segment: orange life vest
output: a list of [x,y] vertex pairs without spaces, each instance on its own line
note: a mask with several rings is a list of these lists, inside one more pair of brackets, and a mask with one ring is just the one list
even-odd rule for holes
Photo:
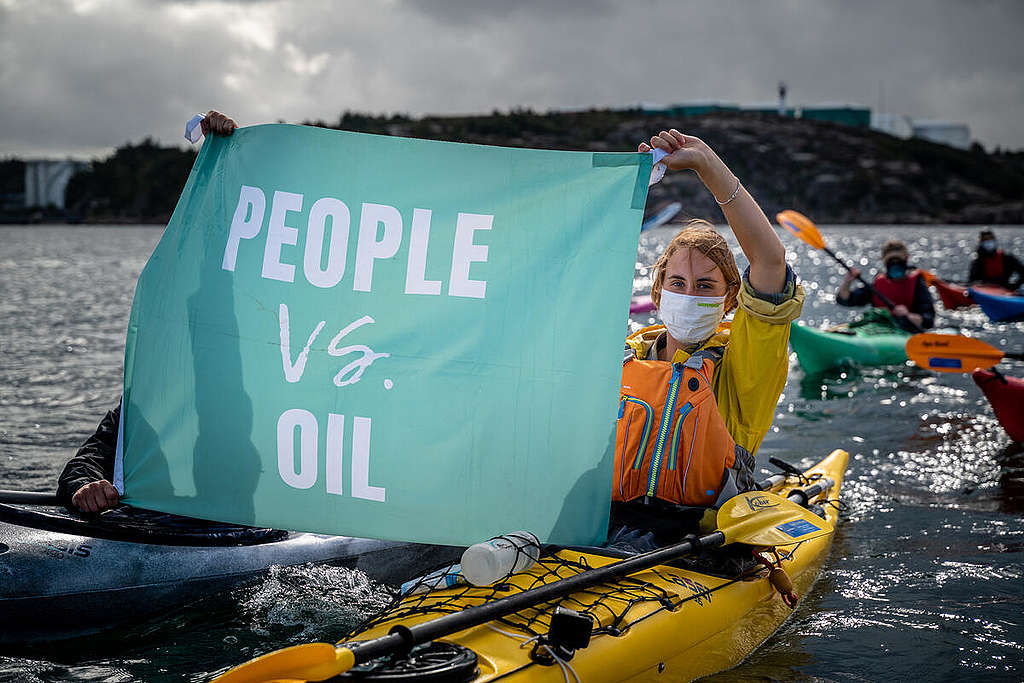
[[[905,277],[894,280],[882,274],[877,275],[873,284],[875,290],[888,298],[895,305],[903,305],[913,312],[917,281],[920,276],[920,271],[915,269],[908,272]],[[872,296],[873,307],[882,308],[887,308],[884,302],[876,296]]]
[[721,358],[723,348],[698,351],[683,364],[627,357],[623,367],[613,472],[613,501],[626,502],[643,497],[654,497],[677,505],[715,507],[739,492],[730,474],[739,453],[743,453],[743,462],[752,464],[752,457],[734,442],[719,411],[711,383],[716,362]]

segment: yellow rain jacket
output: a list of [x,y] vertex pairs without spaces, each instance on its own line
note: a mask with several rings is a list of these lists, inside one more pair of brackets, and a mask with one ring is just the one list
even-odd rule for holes
[[[738,296],[738,306],[731,323],[723,323],[718,332],[702,345],[676,351],[672,363],[685,362],[692,353],[704,348],[725,347],[725,353],[713,376],[712,383],[719,410],[733,439],[750,453],[755,454],[772,423],[777,405],[788,375],[788,342],[791,322],[800,316],[804,298],[804,290],[795,280],[791,270],[787,272],[787,284],[781,294],[766,295],[755,292],[745,273]],[[665,332],[664,325],[655,325],[636,331],[625,340],[639,360],[657,360],[656,345]]]

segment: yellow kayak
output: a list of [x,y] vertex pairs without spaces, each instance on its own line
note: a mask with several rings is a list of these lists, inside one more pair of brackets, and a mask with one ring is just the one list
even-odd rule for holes
[[[838,449],[801,475],[777,475],[768,481],[772,495],[743,494],[725,504],[718,515],[718,532],[718,543],[755,543],[765,564],[745,561],[730,575],[697,571],[692,561],[668,561],[610,579],[509,613],[498,609],[514,595],[521,600],[623,565],[663,552],[667,549],[623,561],[624,554],[601,548],[563,549],[543,557],[530,569],[490,587],[462,585],[404,596],[335,646],[322,643],[297,646],[263,656],[225,674],[223,681],[274,680],[319,680],[347,670],[334,680],[463,682],[502,681],[687,681],[736,666],[770,636],[792,612],[780,595],[779,565],[790,576],[795,593],[803,596],[810,589],[828,555],[838,512],[838,498],[849,454]],[[749,530],[765,523],[756,508],[788,505],[804,516],[781,524],[769,520],[772,541]],[[443,627],[472,612],[475,625],[455,631]],[[404,638],[407,645],[399,655],[378,656],[382,642],[391,648]],[[734,529],[726,514],[747,515]],[[731,555],[738,557],[755,548],[734,546]],[[763,548],[774,544],[775,554]]]

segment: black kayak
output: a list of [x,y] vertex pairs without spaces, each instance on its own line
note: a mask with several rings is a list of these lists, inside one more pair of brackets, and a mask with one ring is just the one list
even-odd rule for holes
[[58,507],[0,503],[0,643],[25,643],[76,637],[118,626],[207,596],[259,576],[272,566],[329,563],[362,570],[373,580],[395,585],[445,562],[456,561],[462,548],[293,532],[218,523],[124,506],[87,518]]

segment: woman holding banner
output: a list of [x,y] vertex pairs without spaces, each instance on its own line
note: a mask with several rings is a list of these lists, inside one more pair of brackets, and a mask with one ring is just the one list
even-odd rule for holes
[[[718,156],[702,141],[674,130],[663,132],[638,148],[641,153],[658,146],[669,154],[661,161],[672,170],[694,170],[717,200],[751,265],[742,277],[725,240],[706,223],[691,224],[672,239],[656,266],[651,296],[665,324],[641,330],[627,339],[628,356],[624,364],[614,469],[613,502],[613,543],[623,545],[624,536],[642,534],[645,543],[659,545],[691,531],[681,523],[717,506],[734,493],[752,488],[753,454],[769,428],[786,377],[789,322],[799,315],[804,293],[786,263],[784,248],[760,208]],[[113,412],[90,441],[103,447],[83,448],[61,476],[60,498],[82,510],[97,511],[117,504],[117,494],[110,482],[118,416]],[[232,134],[235,121],[213,110],[201,122],[203,134]],[[736,309],[730,330],[719,324],[724,315]]]
[[[638,147],[641,153],[657,147],[669,154],[661,161],[671,170],[694,170],[719,204],[750,265],[742,276],[725,240],[705,221],[693,221],[672,239],[654,267],[651,297],[664,324],[645,328],[627,337],[614,460],[613,497],[609,546],[641,552],[676,541],[695,530],[697,520],[736,493],[753,489],[753,456],[770,426],[787,376],[789,323],[800,315],[804,293],[786,262],[784,247],[760,207],[714,151],[700,139],[673,130],[663,131]],[[722,324],[723,315],[736,310],[731,324]]]

